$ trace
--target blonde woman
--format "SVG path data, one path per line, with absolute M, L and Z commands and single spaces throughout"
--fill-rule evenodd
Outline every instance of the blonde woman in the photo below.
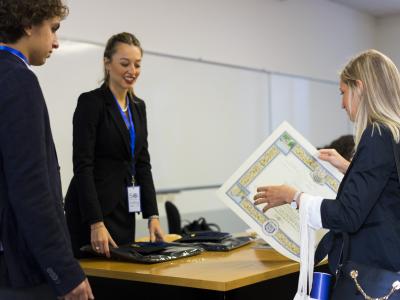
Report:
M 375 50 L 369 50 L 360 54 L 349 62 L 340 75 L 340 91 L 342 95 L 342 105 L 355 127 L 355 144 L 356 150 L 351 164 L 335 151 L 331 149 L 320 150 L 320 158 L 329 162 L 345 174 L 338 191 L 336 201 L 306 194 L 287 185 L 258 187 L 255 197 L 255 204 L 265 204 L 263 210 L 296 201 L 297 205 L 307 207 L 309 217 L 306 222 L 314 229 L 325 228 L 331 230 L 324 239 L 323 248 L 328 255 L 330 268 L 333 273 L 337 268 L 342 246 L 342 233 L 348 233 L 351 245 L 348 259 L 355 262 L 398 272 L 400 268 L 400 187 L 395 160 L 393 141 L 398 145 L 400 137 L 400 81 L 398 69 L 389 58 Z
M 164 236 L 158 217 L 158 210 L 148 148 L 146 107 L 145 102 L 134 94 L 133 88 L 140 75 L 143 50 L 139 41 L 133 34 L 123 32 L 113 35 L 107 42 L 104 53 L 104 84 L 98 88 L 80 95 L 73 119 L 73 153 L 74 175 L 65 198 L 65 208 L 68 227 L 70 232 L 73 250 L 76 257 L 85 256 L 80 250 L 83 245 L 91 244 L 94 251 L 110 258 L 110 247 L 132 243 L 135 236 L 135 214 L 141 212 L 144 218 L 148 219 L 150 241 L 162 241 Z

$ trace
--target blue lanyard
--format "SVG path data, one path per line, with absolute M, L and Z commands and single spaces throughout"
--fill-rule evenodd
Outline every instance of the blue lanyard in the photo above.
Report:
M 128 119 L 126 115 L 122 110 L 115 96 L 113 95 L 116 102 L 117 106 L 124 121 L 129 130 L 130 138 L 130 145 L 132 158 L 132 160 L 134 156 L 135 144 L 135 137 L 136 139 L 135 133 L 135 129 L 131 113 L 129 103 L 129 99 L 127 95 L 126 99 L 127 103 L 127 108 L 129 119 Z
M 0 45 L 0 51 L 5 51 L 10 53 L 18 57 L 24 61 L 27 65 L 30 65 L 27 58 L 26 57 L 23 53 L 13 48 L 2 45 Z

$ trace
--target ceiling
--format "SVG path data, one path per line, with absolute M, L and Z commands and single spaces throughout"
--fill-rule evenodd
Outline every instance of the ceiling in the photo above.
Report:
M 328 0 L 334 2 L 339 3 L 352 8 L 369 14 L 378 17 L 383 17 L 391 15 L 400 14 L 400 0 Z

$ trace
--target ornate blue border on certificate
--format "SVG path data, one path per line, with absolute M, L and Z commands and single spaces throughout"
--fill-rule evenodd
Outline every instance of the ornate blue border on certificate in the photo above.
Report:
M 263 231 L 268 235 L 275 239 L 279 244 L 283 244 L 292 254 L 298 257 L 300 256 L 300 246 L 295 242 L 280 229 L 277 222 L 273 219 L 269 218 L 248 199 L 250 192 L 247 188 L 254 179 L 279 155 L 287 156 L 290 152 L 297 157 L 310 171 L 311 176 L 316 183 L 326 186 L 334 192 L 337 193 L 340 182 L 292 137 L 289 133 L 285 131 L 280 136 L 250 167 L 231 187 L 226 193 L 234 202 L 259 224 L 263 227 Z

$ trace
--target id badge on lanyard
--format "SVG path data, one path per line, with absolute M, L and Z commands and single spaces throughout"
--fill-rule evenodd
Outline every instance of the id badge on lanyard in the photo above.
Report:
M 140 190 L 140 186 L 136 186 L 134 177 L 132 175 L 132 185 L 127 187 L 128 209 L 129 213 L 141 212 Z M 118 103 L 117 98 L 114 96 L 115 101 L 117 106 L 124 121 L 129 131 L 130 139 L 130 146 L 133 158 L 134 153 L 135 141 L 136 138 L 134 125 L 131 114 L 129 104 L 129 100 L 128 95 L 126 99 L 127 103 L 128 118 L 125 114 Z
M 134 178 L 132 181 L 132 185 L 127 187 L 128 203 L 128 207 L 129 213 L 141 212 L 140 190 L 140 186 L 135 186 L 134 183 Z

